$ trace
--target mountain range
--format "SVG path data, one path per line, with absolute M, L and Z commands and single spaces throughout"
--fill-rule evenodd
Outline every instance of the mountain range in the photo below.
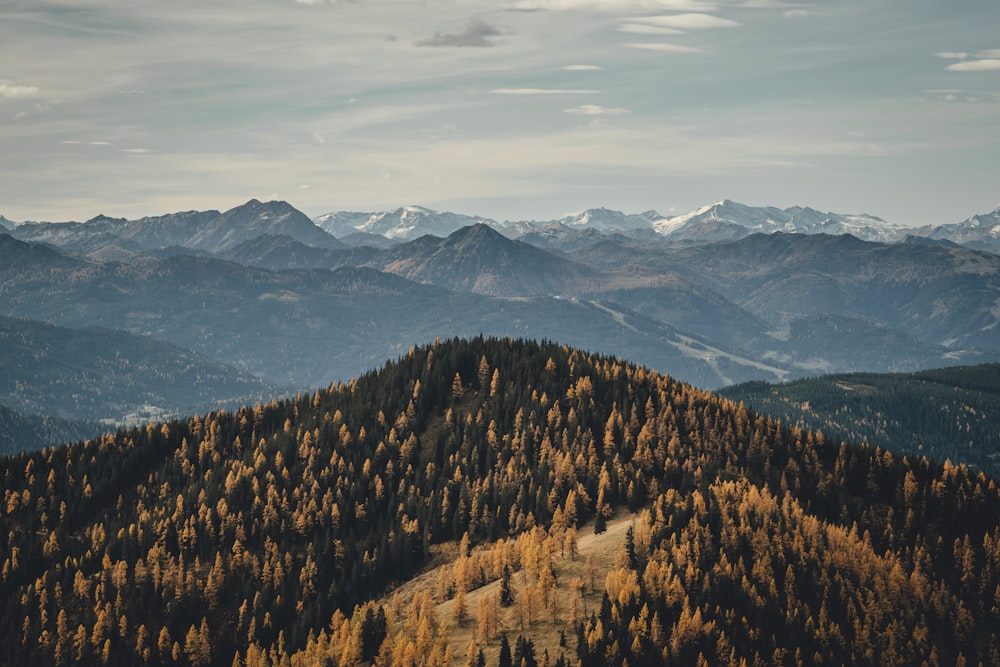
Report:
M 118 250 L 125 252 L 143 249 L 183 248 L 217 253 L 264 234 L 288 236 L 310 246 L 335 249 L 363 245 L 382 247 L 428 235 L 445 237 L 462 228 L 478 224 L 489 226 L 512 238 L 541 234 L 558 236 L 588 231 L 600 236 L 621 235 L 642 238 L 663 238 L 677 244 L 738 240 L 754 233 L 849 234 L 863 240 L 894 243 L 913 237 L 944 241 L 994 253 L 1000 251 L 1000 206 L 992 212 L 972 216 L 960 222 L 915 227 L 887 221 L 869 214 L 837 214 L 800 206 L 785 208 L 750 206 L 725 199 L 676 216 L 664 216 L 654 211 L 630 214 L 604 208 L 589 209 L 552 220 L 497 221 L 483 217 L 410 206 L 382 212 L 336 211 L 314 217 L 309 226 L 307 217 L 285 202 L 260 203 L 256 199 L 227 211 L 192 211 L 128 220 L 98 216 L 84 223 L 14 222 L 0 216 L 0 227 L 22 240 L 44 242 L 75 251 L 110 242 L 111 237 L 121 239 Z
M 555 340 L 597 352 L 617 354 L 708 389 L 754 380 L 780 381 L 826 372 L 898 372 L 1000 360 L 1000 256 L 945 240 L 904 234 L 894 242 L 865 240 L 862 236 L 892 237 L 900 231 L 871 216 L 836 216 L 798 207 L 757 209 L 726 201 L 669 219 L 650 211 L 632 216 L 599 208 L 555 221 L 506 224 L 411 207 L 388 214 L 334 214 L 325 222 L 352 243 L 343 243 L 285 202 L 252 201 L 228 211 L 189 212 L 130 220 L 98 217 L 84 223 L 22 223 L 0 237 L 0 314 L 64 328 L 67 337 L 89 328 L 119 329 L 148 341 L 162 341 L 222 365 L 260 387 L 312 388 L 357 375 L 430 339 L 481 334 Z M 68 397 L 64 406 L 8 399 L 19 412 L 78 415 Z M 190 386 L 188 393 L 206 409 L 239 393 L 217 386 L 207 393 Z M 23 358 L 45 365 L 51 357 L 38 336 Z M 108 399 L 94 414 L 117 414 L 119 404 Z M 978 217 L 975 228 L 989 232 L 991 215 Z M 416 236 L 432 226 L 443 235 Z

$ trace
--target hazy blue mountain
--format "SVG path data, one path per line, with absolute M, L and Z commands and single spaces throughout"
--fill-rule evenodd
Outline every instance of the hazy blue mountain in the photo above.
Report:
M 821 429 L 825 434 L 871 444 L 913 456 L 927 456 L 942 461 L 949 458 L 955 463 L 964 463 L 996 477 L 1000 470 L 1000 364 L 984 364 L 896 374 L 857 373 L 828 375 L 779 384 L 756 382 L 724 388 L 719 393 L 789 423 L 812 429 Z
M 120 421 L 127 414 L 151 405 L 170 413 L 205 411 L 261 398 L 274 392 L 274 387 L 232 366 L 224 365 L 204 356 L 152 338 L 104 328 L 73 329 L 25 319 L 0 317 L 0 403 L 24 414 L 40 414 L 69 419 L 106 419 Z
M 16 315 L 55 322 L 67 327 L 116 326 L 138 334 L 147 334 L 237 366 L 276 384 L 311 387 L 356 375 L 418 343 L 445 336 L 486 334 L 553 339 L 597 351 L 614 352 L 708 388 L 742 380 L 785 377 L 791 370 L 779 363 L 767 364 L 697 334 L 621 308 L 588 301 L 547 296 L 504 298 L 447 290 L 367 268 L 274 272 L 210 258 L 182 256 L 130 264 L 86 262 L 12 240 L 18 246 L 5 253 L 0 242 L 0 307 Z M 4 264 L 5 257 L 32 254 L 41 257 L 27 269 Z
M 43 448 L 95 437 L 107 431 L 108 427 L 95 420 L 70 420 L 38 415 L 22 414 L 0 404 L 0 456 L 26 451 L 38 450 Z
M 317 247 L 304 244 L 287 235 L 262 234 L 220 253 L 218 257 L 246 265 L 264 268 L 271 270 L 331 268 L 346 265 L 353 265 L 363 262 L 374 254 L 373 250 L 356 250 L 342 244 L 336 249 Z
M 487 225 L 477 224 L 457 231 L 443 239 L 427 236 L 382 252 L 372 263 L 380 269 L 418 281 L 433 284 L 450 289 L 499 296 L 577 295 L 596 288 L 607 279 L 598 272 L 549 253 L 529 244 L 509 239 Z
M 98 216 L 85 222 L 54 223 L 50 222 L 24 223 L 11 232 L 20 240 L 45 243 L 99 259 L 110 259 L 107 252 L 102 252 L 105 246 L 116 247 L 124 251 L 124 259 L 141 255 L 143 250 L 151 250 L 174 246 L 216 253 L 224 251 L 262 235 L 285 235 L 307 245 L 332 249 L 343 247 L 336 239 L 316 226 L 309 218 L 286 202 L 276 201 L 263 203 L 254 199 L 242 205 L 221 213 L 217 211 L 190 211 L 130 220 Z

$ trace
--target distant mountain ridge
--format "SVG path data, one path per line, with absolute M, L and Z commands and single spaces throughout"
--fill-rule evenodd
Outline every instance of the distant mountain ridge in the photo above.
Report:
M 742 380 L 783 378 L 792 370 L 781 363 L 765 363 L 749 354 L 682 328 L 624 308 L 586 299 L 549 296 L 498 297 L 422 283 L 365 266 L 345 266 L 332 270 L 263 270 L 212 257 L 178 256 L 129 264 L 91 261 L 63 256 L 44 246 L 28 244 L 0 235 L 0 308 L 15 315 L 71 327 L 116 326 L 137 334 L 147 334 L 244 369 L 276 385 L 307 388 L 354 376 L 420 342 L 448 336 L 485 334 L 557 340 L 594 350 L 616 351 L 651 367 L 664 369 L 703 386 L 719 386 Z M 542 264 L 558 259 L 529 246 L 501 239 L 537 256 Z M 412 243 L 432 249 L 449 241 L 426 236 Z M 37 255 L 34 262 L 20 263 L 16 258 Z
M 833 235 L 850 234 L 864 240 L 886 242 L 894 242 L 904 237 L 909 228 L 867 215 L 846 215 L 819 212 L 808 207 L 792 207 L 784 210 L 773 207 L 751 207 L 727 199 L 701 208 L 686 214 L 666 219 L 655 224 L 658 233 L 670 239 L 692 241 L 713 241 L 736 240 L 754 233 L 768 234 L 777 232 Z
M 485 224 L 480 223 L 473 226 L 461 228 L 442 240 L 432 237 L 424 237 L 383 252 L 376 260 L 378 268 L 416 281 L 432 283 L 446 288 L 496 296 L 574 295 L 595 287 L 602 277 L 598 272 L 549 253 L 526 243 L 509 239 Z
M 315 224 L 335 237 L 347 236 L 359 232 L 378 235 L 395 240 L 412 240 L 424 235 L 447 236 L 461 228 L 478 224 L 483 224 L 493 227 L 500 227 L 498 223 L 487 218 L 438 211 L 418 206 L 406 206 L 393 211 L 377 213 L 335 212 L 312 219 Z
M 622 356 L 708 389 L 748 380 L 785 380 L 823 372 L 897 372 L 1000 360 L 1000 255 L 943 240 L 905 234 L 898 242 L 864 240 L 901 230 L 872 216 L 823 213 L 806 207 L 756 208 L 725 200 L 670 219 L 652 211 L 631 215 L 606 209 L 591 209 L 553 221 L 504 223 L 408 206 L 386 214 L 331 214 L 326 223 L 346 234 L 342 243 L 286 202 L 251 201 L 227 211 L 192 211 L 130 220 L 99 215 L 84 223 L 22 223 L 0 234 L 0 315 L 24 317 L 73 329 L 96 326 L 144 335 L 191 350 L 277 385 L 304 389 L 355 376 L 382 360 L 437 337 L 484 334 L 547 339 Z M 968 219 L 961 229 L 991 234 L 1000 214 Z
M 117 330 L 94 328 L 81 329 L 62 327 L 25 319 L 0 317 L 0 403 L 25 414 L 43 414 L 66 419 L 103 419 L 121 421 L 124 415 L 149 405 L 173 414 L 229 407 L 275 393 L 274 387 L 247 373 L 162 341 Z
M 754 233 L 849 234 L 863 240 L 897 244 L 911 237 L 950 241 L 970 248 L 1000 253 L 1000 207 L 989 213 L 971 216 L 962 222 L 910 227 L 867 214 L 843 214 L 819 211 L 804 205 L 782 209 L 771 206 L 749 206 L 726 198 L 680 215 L 664 216 L 652 210 L 634 214 L 603 208 L 588 209 L 551 220 L 509 220 L 501 222 L 485 217 L 435 210 L 420 206 L 405 206 L 390 211 L 374 212 L 333 211 L 310 219 L 285 201 L 261 202 L 255 199 L 227 211 L 188 211 L 131 220 L 98 215 L 85 222 L 26 222 L 17 224 L 0 216 L 0 230 L 26 241 L 42 242 L 102 260 L 172 247 L 216 253 L 224 252 L 263 235 L 286 236 L 303 244 L 330 250 L 362 245 L 383 247 L 429 235 L 444 238 L 464 227 L 483 224 L 509 236 L 556 249 L 563 243 L 579 244 L 581 231 L 602 236 L 618 234 L 638 238 L 662 238 L 681 245 L 738 240 Z
M 902 242 L 908 235 L 950 240 L 960 245 L 993 252 L 1000 252 L 1000 208 L 988 214 L 973 216 L 961 223 L 916 227 L 890 222 L 870 214 L 844 214 L 820 211 L 806 206 L 794 206 L 784 209 L 768 206 L 749 206 L 726 198 L 680 215 L 664 216 L 652 210 L 634 214 L 602 208 L 589 209 L 552 220 L 509 220 L 502 222 L 483 217 L 444 212 L 417 206 L 402 207 L 393 211 L 372 213 L 332 212 L 313 218 L 313 222 L 337 238 L 342 238 L 355 233 L 376 234 L 394 241 L 411 240 L 426 234 L 445 237 L 463 227 L 476 224 L 485 224 L 512 238 L 551 245 L 552 239 L 569 238 L 572 244 L 580 238 L 572 234 L 587 231 L 601 235 L 622 234 L 629 236 L 653 234 L 676 243 L 686 244 L 737 240 L 754 233 L 849 234 L 863 240 L 890 243 Z
M 1000 252 L 1000 205 L 993 211 L 986 214 L 975 215 L 959 223 L 924 227 L 914 230 L 912 234 L 938 240 L 948 240 L 971 248 L 989 251 L 995 253 Z
M 227 211 L 190 211 L 130 220 L 98 216 L 83 223 L 75 222 L 60 223 L 40 222 L 24 223 L 9 231 L 13 236 L 24 241 L 47 243 L 73 251 L 94 251 L 95 242 L 118 244 L 125 250 L 154 250 L 173 246 L 216 253 L 222 252 L 262 235 L 284 235 L 310 246 L 331 249 L 346 247 L 313 223 L 309 218 L 286 202 L 278 201 L 264 203 L 254 199 Z

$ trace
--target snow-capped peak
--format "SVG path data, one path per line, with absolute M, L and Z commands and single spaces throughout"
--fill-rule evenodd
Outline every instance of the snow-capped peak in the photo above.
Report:
M 336 237 L 342 237 L 358 232 L 377 234 L 393 240 L 409 240 L 425 235 L 445 237 L 463 227 L 481 223 L 499 229 L 499 224 L 490 219 L 453 213 L 441 212 L 421 206 L 409 205 L 391 211 L 375 212 L 333 212 L 313 218 L 313 222 Z
M 850 234 L 866 240 L 889 242 L 901 239 L 907 233 L 905 227 L 888 223 L 878 218 L 863 214 L 846 215 L 822 212 L 808 207 L 792 207 L 785 209 L 773 207 L 751 207 L 726 198 L 690 212 L 661 221 L 655 225 L 656 231 L 664 236 L 694 240 L 712 241 L 737 238 L 752 233 L 772 233 L 777 232 L 814 234 L 818 233 L 837 234 Z

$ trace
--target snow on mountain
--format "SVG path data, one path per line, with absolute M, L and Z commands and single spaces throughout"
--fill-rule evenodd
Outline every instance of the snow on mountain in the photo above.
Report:
M 655 222 L 654 229 L 662 235 L 675 240 L 707 241 L 734 240 L 753 233 L 763 233 L 768 234 L 778 232 L 812 234 L 823 233 L 833 235 L 851 234 L 866 241 L 894 242 L 902 239 L 911 229 L 865 214 L 848 214 L 824 213 L 808 207 L 792 207 L 785 209 L 773 207 L 753 207 L 726 199 L 701 207 L 689 213 Z
M 652 228 L 655 224 L 664 219 L 660 214 L 652 210 L 637 214 L 626 214 L 622 212 L 603 208 L 588 209 L 574 215 L 567 216 L 557 221 L 568 228 L 574 229 L 587 228 L 605 232 Z
M 933 239 L 946 240 L 975 249 L 985 250 L 995 253 L 1000 252 L 1000 205 L 994 211 L 984 214 L 975 215 L 959 223 L 922 227 L 912 232 Z
M 310 219 L 285 201 L 261 202 L 254 199 L 227 211 L 189 211 L 130 220 L 99 215 L 85 222 L 53 222 L 23 223 L 11 232 L 19 239 L 34 242 L 43 242 L 84 253 L 97 252 L 102 244 L 119 246 L 123 243 L 136 250 L 176 246 L 216 253 L 229 249 L 263 234 L 288 236 L 307 245 L 326 248 L 341 247 L 336 240 L 312 223 Z
M 314 223 L 335 237 L 345 236 L 358 232 L 380 235 L 393 240 L 410 240 L 426 235 L 445 237 L 462 228 L 477 224 L 485 224 L 496 229 L 501 227 L 498 222 L 485 218 L 447 212 L 441 212 L 418 206 L 406 206 L 392 211 L 371 213 L 349 212 L 332 212 L 313 219 Z
M 0 230 L 10 231 L 14 229 L 17 225 L 17 223 L 6 218 L 2 215 L 0 215 Z

